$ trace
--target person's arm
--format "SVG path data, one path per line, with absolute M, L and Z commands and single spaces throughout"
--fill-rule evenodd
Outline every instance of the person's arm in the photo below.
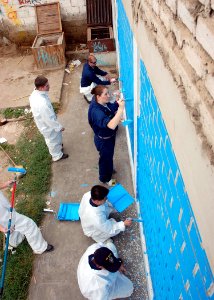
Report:
M 111 83 L 109 80 L 103 81 L 98 78 L 93 72 L 91 75 L 91 81 L 97 84 L 98 85 L 110 85 Z
M 103 76 L 107 76 L 108 79 L 108 75 L 109 76 L 107 72 L 102 70 L 98 67 L 96 66 L 94 69 L 95 73 L 98 75 Z M 110 78 L 109 79 L 110 81 Z
M 4 183 L 0 184 L 0 190 L 8 187 L 13 183 L 13 180 L 10 180 Z
M 117 102 L 119 106 L 117 111 L 115 115 L 110 121 L 107 125 L 107 127 L 113 130 L 117 127 L 119 123 L 120 123 L 123 116 L 123 114 L 125 103 L 123 99 L 119 99 Z
M 105 215 L 103 214 L 100 215 L 96 217 L 98 218 L 95 220 L 94 221 L 94 226 L 100 231 L 109 234 L 109 236 L 114 236 L 118 234 L 122 231 L 125 231 L 125 222 L 121 221 L 120 222 L 116 222 L 115 219 L 111 218 L 112 219 L 107 219 Z

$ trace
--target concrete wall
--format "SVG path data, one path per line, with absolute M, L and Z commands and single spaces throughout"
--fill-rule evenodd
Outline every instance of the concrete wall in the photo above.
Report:
M 214 269 L 214 259 L 212 250 L 214 246 L 212 237 L 214 233 L 213 218 L 214 209 L 213 204 L 213 185 L 214 175 L 213 160 L 214 138 L 213 97 L 210 92 L 213 87 L 214 62 L 211 53 L 214 47 L 210 46 L 208 54 L 208 46 L 213 44 L 212 34 L 213 30 L 201 35 L 207 43 L 202 46 L 197 38 L 201 21 L 209 28 L 213 23 L 212 10 L 208 7 L 200 3 L 194 6 L 195 10 L 188 8 L 191 13 L 187 19 L 188 21 L 192 20 L 191 26 L 184 24 L 178 14 L 185 20 L 187 10 L 182 17 L 181 6 L 178 10 L 178 1 L 136 1 L 131 2 L 123 1 L 124 6 L 137 43 L 140 55 L 145 65 L 166 125 L 172 144 L 184 181 L 203 241 L 212 269 Z M 200 60 L 201 64 L 196 64 L 201 67 L 201 76 L 196 71 L 190 63 L 195 64 Z M 191 20 L 190 15 L 196 17 Z M 196 27 L 194 31 L 193 20 Z M 209 8 L 208 16 L 206 13 Z
M 208 104 L 207 99 L 213 100 L 205 85 L 206 77 L 212 73 L 213 60 L 206 50 L 202 47 L 188 28 L 177 15 L 172 15 L 173 11 L 177 12 L 177 2 L 163 1 L 144 1 L 132 2 L 124 0 L 116 0 L 116 4 L 119 8 L 117 29 L 119 57 L 120 66 L 125 98 L 129 98 L 125 107 L 136 106 L 134 122 L 137 118 L 137 125 L 134 131 L 134 137 L 129 134 L 129 139 L 137 139 L 134 156 L 137 157 L 135 172 L 137 174 L 136 189 L 142 215 L 145 235 L 152 279 L 157 299 L 209 299 L 213 297 L 214 291 L 213 279 L 209 265 L 214 270 L 213 242 L 214 230 L 213 222 L 214 208 L 214 171 L 212 159 L 212 143 L 213 129 L 212 108 Z M 194 42 L 198 44 L 191 47 L 191 52 L 189 56 L 195 64 L 197 58 L 192 54 L 200 50 L 203 54 L 203 59 L 208 59 L 202 63 L 208 68 L 200 78 L 187 60 L 185 46 Z M 180 38 L 184 39 L 181 47 L 176 43 L 171 30 L 166 35 L 166 28 L 158 15 L 163 7 L 169 11 L 171 16 L 165 23 L 171 28 L 172 24 L 179 30 L 181 24 Z M 132 71 L 131 64 L 132 59 L 140 73 L 136 75 L 134 85 L 135 97 L 128 95 L 133 77 L 126 78 Z M 129 37 L 133 34 L 136 41 L 137 55 L 133 58 L 133 53 L 129 48 L 131 44 Z M 191 30 L 195 29 L 189 15 L 186 22 Z M 201 12 L 201 2 L 197 7 L 198 23 Z M 123 12 L 123 6 L 130 22 L 125 22 L 126 18 Z M 185 40 L 185 25 L 188 35 Z M 125 54 L 127 59 L 122 59 Z
M 195 125 L 196 129 L 206 148 L 209 157 L 212 164 L 214 164 L 214 136 L 213 132 L 214 124 L 214 111 L 213 107 L 214 99 L 214 19 L 213 2 L 210 0 L 157 0 L 153 1 L 137 0 L 133 0 L 132 5 L 129 9 L 129 13 L 133 23 L 140 26 L 141 22 L 145 24 L 158 48 L 163 58 L 164 62 L 171 72 L 176 83 L 182 94 L 183 101 L 190 113 L 192 121 Z
M 0 0 L 0 33 L 2 34 L 14 42 L 22 45 L 24 44 L 31 45 L 37 33 L 36 30 L 36 21 L 35 10 L 34 6 L 40 4 L 50 3 L 56 1 L 32 0 Z M 86 42 L 86 4 L 85 0 L 66 0 L 64 1 L 60 1 L 60 7 L 63 31 L 65 32 L 66 41 L 67 43 L 82 42 Z

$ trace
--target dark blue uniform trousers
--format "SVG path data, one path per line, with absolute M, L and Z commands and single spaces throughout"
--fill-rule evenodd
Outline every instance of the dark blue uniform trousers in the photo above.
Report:
M 99 152 L 100 157 L 99 160 L 99 180 L 102 182 L 107 182 L 111 180 L 113 171 L 113 159 L 114 153 L 115 141 L 116 135 L 113 135 L 111 138 L 107 139 L 102 139 L 97 136 L 94 137 L 94 142 L 98 152 Z

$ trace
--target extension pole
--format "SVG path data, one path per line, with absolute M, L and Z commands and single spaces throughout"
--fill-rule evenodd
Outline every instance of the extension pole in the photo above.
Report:
M 8 249 L 9 244 L 10 232 L 12 220 L 12 215 L 15 203 L 15 199 L 16 183 L 16 176 L 13 185 L 11 200 L 10 212 L 10 216 L 8 222 L 8 228 L 6 242 L 4 254 L 4 258 L 3 262 L 2 273 L 0 287 L 0 299 L 2 299 L 3 293 L 4 285 L 6 270 L 7 263 Z
M 2 272 L 0 286 L 0 299 L 2 299 L 3 295 L 4 285 L 6 270 L 7 263 L 8 249 L 9 244 L 10 232 L 11 227 L 13 210 L 15 205 L 15 194 L 17 183 L 16 184 L 17 176 L 15 175 L 14 179 L 12 192 L 11 199 L 10 214 L 8 222 L 8 226 L 6 242 L 4 254 L 4 258 L 3 263 Z M 26 170 L 23 168 L 9 167 L 8 170 L 10 172 L 18 172 L 24 174 L 26 174 Z

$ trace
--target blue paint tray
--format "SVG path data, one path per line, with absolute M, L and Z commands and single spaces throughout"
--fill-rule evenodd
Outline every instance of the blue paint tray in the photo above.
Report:
M 79 216 L 78 212 L 80 204 L 78 203 L 60 203 L 59 210 L 58 209 L 57 219 L 61 221 L 77 221 L 79 220 Z
M 118 212 L 122 212 L 123 211 L 131 205 L 134 201 L 134 199 L 121 184 L 118 184 L 111 188 L 107 196 L 108 200 Z

